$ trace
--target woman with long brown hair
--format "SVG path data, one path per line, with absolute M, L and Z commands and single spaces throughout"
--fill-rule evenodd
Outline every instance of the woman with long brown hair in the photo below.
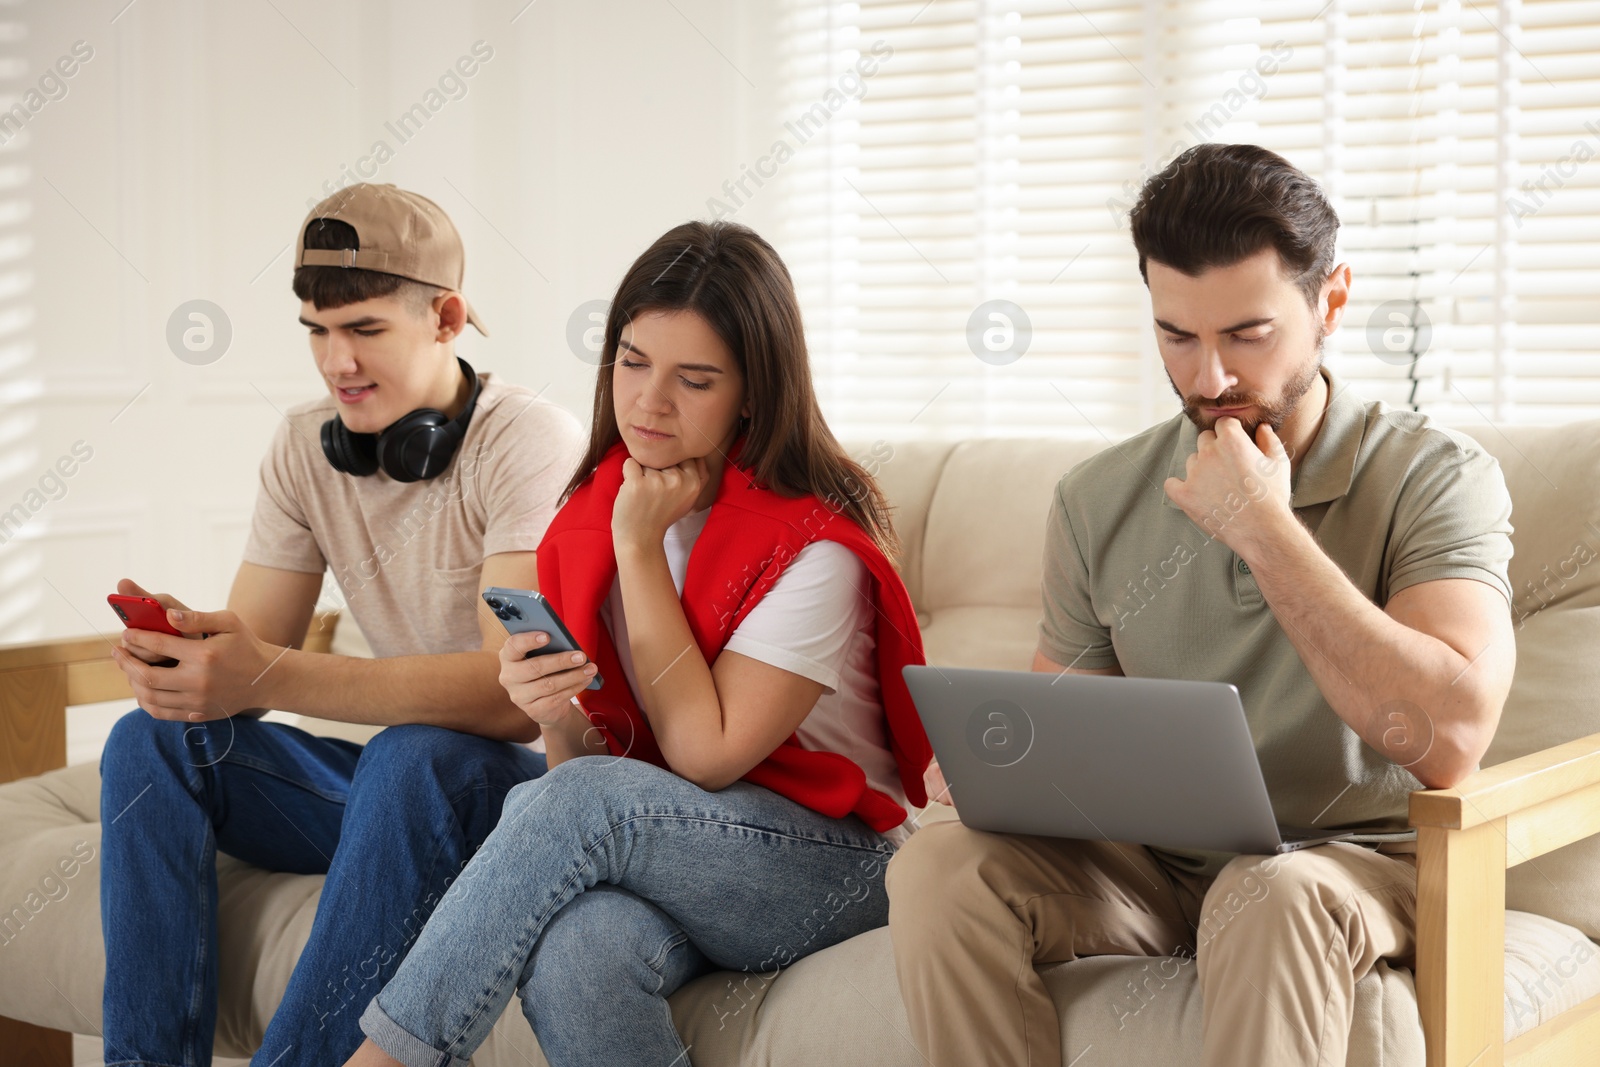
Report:
M 921 804 L 929 748 L 899 672 L 923 659 L 914 611 L 889 558 L 895 539 L 884 499 L 865 469 L 847 457 L 823 421 L 812 388 L 801 319 L 789 274 L 772 248 L 747 227 L 729 223 L 685 223 L 662 236 L 627 271 L 609 311 L 589 449 L 538 552 L 539 585 L 586 654 L 540 654 L 542 634 L 512 636 L 502 650 L 502 685 L 544 732 L 551 771 L 509 794 L 500 824 L 440 904 L 406 960 L 361 1019 L 369 1040 L 350 1063 L 465 1064 L 516 992 L 551 1064 L 669 1064 L 686 1059 L 665 998 L 684 982 L 714 967 L 745 971 L 744 987 L 759 988 L 792 961 L 887 921 L 883 866 L 904 836 L 908 807 Z

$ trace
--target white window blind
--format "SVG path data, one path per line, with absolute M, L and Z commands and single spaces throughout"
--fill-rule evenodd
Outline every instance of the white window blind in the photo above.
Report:
M 912 432 L 1126 436 L 1177 410 L 1157 355 L 1125 216 L 1143 180 L 1200 140 L 1259 142 L 1323 182 L 1342 220 L 1340 256 L 1355 270 L 1355 295 L 1341 331 L 1329 339 L 1329 361 L 1366 395 L 1464 424 L 1483 418 L 1552 423 L 1600 415 L 1600 299 L 1600 130 L 1600 0 L 1274 0 L 1086 0 L 1079 2 L 952 0 L 786 0 L 781 31 L 784 118 L 810 114 L 814 121 L 777 178 L 782 223 L 774 238 L 797 279 L 823 404 L 837 433 L 857 437 Z M 864 56 L 876 66 L 856 84 L 847 76 Z M 1010 302 L 996 317 L 973 314 L 991 301 Z M 1032 331 L 1020 357 L 1014 342 Z

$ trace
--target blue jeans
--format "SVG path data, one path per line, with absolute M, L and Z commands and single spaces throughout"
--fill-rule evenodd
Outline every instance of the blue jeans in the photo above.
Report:
M 362 1028 L 383 1050 L 409 1067 L 465 1067 L 515 992 L 552 1067 L 687 1064 L 666 998 L 685 982 L 715 967 L 747 972 L 714 1009 L 725 1023 L 787 963 L 887 922 L 888 906 L 882 875 L 893 848 L 855 816 L 834 820 L 745 781 L 712 793 L 643 761 L 591 756 L 566 761 L 508 795 L 502 821 L 441 902 L 407 959 L 362 1015 Z
M 102 756 L 102 923 L 106 949 L 103 1035 L 107 1066 L 202 1067 L 210 1063 L 217 1012 L 218 887 L 214 864 L 217 850 L 270 871 L 327 875 L 311 933 L 253 1063 L 262 1067 L 340 1063 L 361 1043 L 357 1011 L 393 972 L 447 888 L 494 827 L 511 788 L 544 772 L 544 756 L 522 747 L 422 724 L 389 727 L 365 746 L 313 736 L 293 727 L 241 716 L 202 724 L 162 721 L 136 709 L 116 722 Z

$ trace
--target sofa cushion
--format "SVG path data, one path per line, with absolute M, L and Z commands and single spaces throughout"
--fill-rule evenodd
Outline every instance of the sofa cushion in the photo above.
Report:
M 721 972 L 691 982 L 673 998 L 673 1016 L 697 1063 L 738 1064 L 748 1067 L 799 1067 L 820 1064 L 920 1067 L 925 1064 L 910 1041 L 907 1017 L 899 994 L 888 930 L 879 928 L 797 962 L 773 982 Z M 1155 1063 L 1174 1066 L 1200 1064 L 1201 999 L 1191 960 L 1103 956 L 1042 968 L 1041 973 L 1060 1013 L 1066 1063 L 1094 1048 L 1085 1063 Z M 1356 985 L 1356 1008 L 1347 1067 L 1423 1067 L 1423 1041 L 1411 975 L 1381 963 Z
M 935 616 L 947 608 L 973 606 L 1010 607 L 1032 611 L 1036 624 L 1041 608 L 1040 573 L 1046 518 L 1057 482 L 1071 467 L 1099 450 L 1099 443 L 1046 439 L 983 439 L 960 442 L 948 456 L 930 505 L 921 563 L 921 594 L 916 607 Z
M 866 468 L 890 502 L 892 521 L 902 546 L 896 562 L 913 603 L 920 606 L 923 599 L 922 575 L 923 543 L 928 520 L 930 503 L 948 457 L 955 445 L 947 441 L 904 441 L 891 443 L 879 442 L 849 442 L 845 446 L 849 454 Z
M 1039 609 L 1003 606 L 976 606 L 972 607 L 948 607 L 932 613 L 923 621 L 922 634 L 927 662 L 943 667 L 970 667 L 1029 670 L 1037 644 Z
M 84 817 L 96 812 L 97 768 L 86 764 L 0 787 L 0 901 L 44 901 L 0 947 L 0 1015 L 82 1033 L 96 1033 L 100 1025 L 104 959 L 99 926 L 99 824 Z M 718 972 L 692 982 L 672 998 L 673 1015 L 698 1064 L 806 1065 L 824 1063 L 917 1067 L 922 1062 L 909 1042 L 887 930 L 881 928 L 804 959 L 769 983 L 757 976 Z M 1074 1055 L 1091 1045 L 1132 1062 L 1199 1063 L 1200 999 L 1192 965 L 1178 958 L 1097 957 L 1042 969 L 1062 1016 L 1063 1035 Z M 323 878 L 272 873 L 220 856 L 221 996 L 216 1048 L 220 1055 L 246 1056 L 255 1048 L 308 934 Z M 1507 916 L 1507 1036 L 1513 1036 L 1600 992 L 1600 954 L 1577 930 L 1538 916 L 1509 912 Z M 1410 972 L 1381 964 L 1359 983 L 1349 1065 L 1421 1065 L 1421 1035 Z M 544 1063 L 514 1001 L 474 1060 L 481 1067 L 543 1067 Z M 54 866 L 62 856 L 85 855 L 84 845 L 94 853 L 70 878 Z M 53 869 L 66 890 L 40 893 L 39 881 Z
M 1543 916 L 1517 911 L 1506 912 L 1506 952 L 1504 1014 L 1504 1034 L 1507 1041 L 1600 994 L 1600 949 L 1574 927 Z
M 99 774 L 96 764 L 85 764 L 0 786 L 0 936 L 0 1015 L 80 1033 L 97 1033 L 101 1017 L 101 989 L 105 964 L 99 912 L 100 851 Z

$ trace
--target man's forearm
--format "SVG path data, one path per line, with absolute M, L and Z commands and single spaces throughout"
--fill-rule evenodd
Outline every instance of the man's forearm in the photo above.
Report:
M 290 648 L 256 680 L 262 691 L 264 706 L 322 719 L 376 725 L 419 723 L 445 727 L 498 740 L 529 742 L 538 736 L 538 728 L 509 698 L 498 682 L 498 658 L 489 651 L 373 658 L 352 657 L 308 652 Z
M 1477 686 L 1458 683 L 1471 661 L 1441 640 L 1400 623 L 1364 597 L 1298 520 L 1291 518 L 1240 551 L 1272 611 L 1334 711 L 1375 750 L 1408 769 L 1427 785 L 1456 781 L 1478 758 L 1468 747 L 1484 714 Z

